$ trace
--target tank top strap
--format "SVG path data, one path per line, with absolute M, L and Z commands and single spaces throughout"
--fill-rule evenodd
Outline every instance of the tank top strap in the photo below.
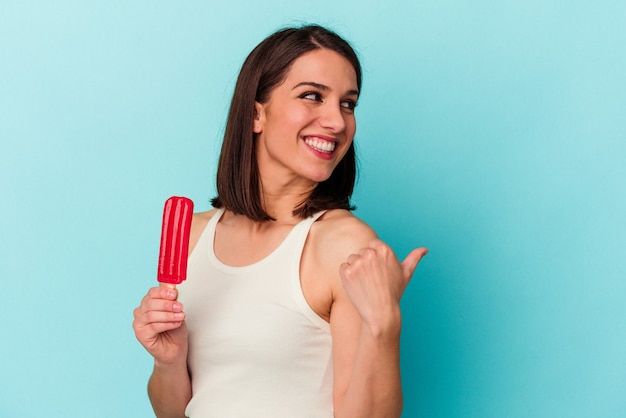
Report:
M 305 244 L 312 226 L 326 211 L 321 211 L 302 221 L 295 227 L 294 233 L 290 236 L 291 242 L 283 247 L 283 251 L 286 251 L 284 260 L 288 263 L 290 272 L 289 277 L 291 290 L 293 299 L 299 308 L 299 311 L 313 324 L 329 336 L 330 334 L 330 324 L 313 311 L 308 303 L 305 296 L 301 285 L 300 270 L 301 261 Z
M 214 214 L 208 222 L 202 235 L 208 237 L 205 239 L 209 239 L 213 242 L 215 235 L 216 228 L 217 224 L 226 210 L 223 206 L 222 208 L 218 208 Z
M 203 230 L 193 250 L 189 255 L 190 259 L 192 257 L 202 256 L 206 255 L 208 251 L 212 248 L 217 224 L 219 220 L 222 216 L 225 211 L 225 208 L 218 208 L 214 214 L 209 220 Z
M 294 227 L 295 231 L 294 230 L 296 236 L 301 239 L 304 238 L 305 240 L 314 222 L 318 220 L 326 211 L 325 210 L 316 213 L 309 217 L 301 221 Z M 304 244 L 304 241 L 301 243 Z
M 307 238 L 310 230 L 314 222 L 318 220 L 326 211 L 324 210 L 314 214 L 308 218 L 301 221 L 295 226 L 286 239 L 284 243 L 285 245 L 281 245 L 282 249 L 290 252 L 293 257 L 292 259 L 299 261 Z
M 319 219 L 326 211 L 327 210 L 322 210 L 301 221 L 298 226 L 303 229 L 307 231 L 309 230 L 313 223 Z

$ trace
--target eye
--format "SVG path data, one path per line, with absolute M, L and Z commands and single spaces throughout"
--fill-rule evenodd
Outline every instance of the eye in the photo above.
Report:
M 315 92 L 306 92 L 302 94 L 299 97 L 303 99 L 310 100 L 314 101 L 321 102 L 323 101 L 321 96 L 319 93 Z
M 340 103 L 340 105 L 343 109 L 353 112 L 357 105 L 356 101 L 352 100 L 345 100 Z

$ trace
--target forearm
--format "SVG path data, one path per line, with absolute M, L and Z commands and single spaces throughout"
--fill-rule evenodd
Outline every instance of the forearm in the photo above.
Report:
M 185 417 L 185 409 L 190 399 L 192 394 L 190 377 L 187 368 L 186 364 L 166 365 L 160 365 L 156 360 L 153 372 L 148 383 L 148 394 L 152 404 L 156 417 L 161 418 L 180 418 Z
M 403 405 L 403 398 L 401 385 L 399 343 L 401 322 L 398 310 L 397 316 L 387 325 L 383 327 L 362 324 L 352 372 L 346 389 L 341 399 L 335 404 L 335 418 L 342 418 L 347 417 L 352 418 L 366 417 L 371 418 L 395 418 L 400 417 Z

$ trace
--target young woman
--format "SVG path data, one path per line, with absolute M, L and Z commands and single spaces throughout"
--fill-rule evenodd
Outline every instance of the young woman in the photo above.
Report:
M 212 202 L 216 209 L 194 215 L 187 280 L 176 291 L 163 286 L 150 289 L 135 312 L 133 325 L 137 338 L 154 358 L 154 369 L 147 389 L 157 417 L 349 417 L 399 417 L 403 406 L 399 362 L 400 298 L 426 248 L 415 249 L 400 263 L 389 246 L 378 240 L 373 230 L 349 212 L 356 171 L 353 139 L 356 131 L 355 110 L 361 86 L 361 68 L 357 57 L 349 44 L 333 32 L 315 25 L 277 31 L 254 49 L 243 64 L 233 96 L 217 173 L 218 196 Z

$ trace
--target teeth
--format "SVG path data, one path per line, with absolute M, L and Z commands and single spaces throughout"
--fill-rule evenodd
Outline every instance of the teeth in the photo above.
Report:
M 315 139 L 307 138 L 306 140 L 305 138 L 305 143 L 311 147 L 317 150 L 317 151 L 329 153 L 335 150 L 336 144 L 337 143 Z

